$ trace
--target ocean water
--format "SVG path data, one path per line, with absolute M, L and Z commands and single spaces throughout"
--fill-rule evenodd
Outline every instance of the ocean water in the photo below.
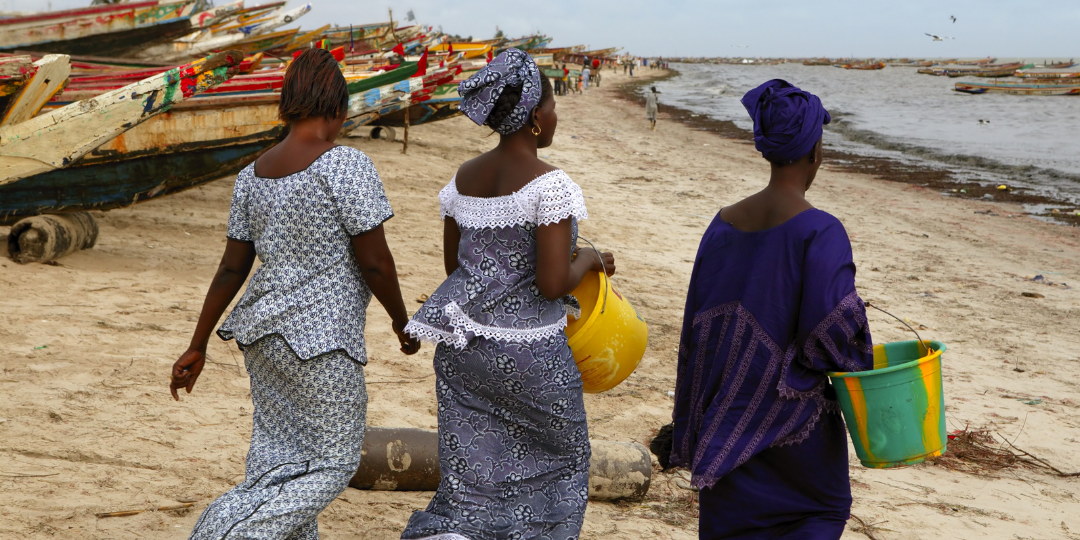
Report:
M 835 120 L 826 129 L 827 144 L 857 154 L 891 158 L 956 171 L 958 178 L 984 183 L 1002 183 L 1025 188 L 1072 205 L 1080 206 L 1080 96 L 1054 96 L 968 95 L 951 90 L 957 79 L 916 74 L 916 68 L 890 66 L 876 71 L 845 70 L 828 66 L 675 64 L 680 76 L 658 83 L 662 102 L 718 119 L 732 121 L 741 128 L 751 130 L 753 125 L 740 101 L 745 92 L 770 79 L 781 78 L 818 95 Z

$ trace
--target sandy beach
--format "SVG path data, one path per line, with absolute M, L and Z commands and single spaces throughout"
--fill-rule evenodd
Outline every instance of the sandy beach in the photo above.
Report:
M 251 404 L 243 357 L 233 342 L 210 341 L 210 363 L 192 393 L 175 403 L 168 394 L 168 369 L 186 346 L 223 248 L 233 178 L 225 178 L 188 191 L 124 209 L 94 214 L 102 230 L 96 247 L 50 264 L 19 265 L 0 257 L 0 538 L 184 539 L 208 502 L 240 481 L 251 428 Z M 987 428 L 1067 474 L 1080 469 L 1080 265 L 1080 237 L 1075 227 L 1046 223 L 1022 214 L 1019 207 L 952 198 L 914 185 L 885 181 L 831 167 L 827 158 L 808 199 L 841 220 L 851 235 L 861 297 L 907 320 L 924 337 L 948 344 L 943 367 L 949 430 Z M 559 128 L 553 146 L 540 152 L 544 160 L 562 168 L 583 187 L 590 216 L 580 234 L 618 258 L 616 284 L 649 323 L 650 346 L 637 372 L 608 393 L 585 396 L 592 438 L 646 443 L 670 418 L 678 338 L 687 283 L 700 236 L 717 211 L 766 185 L 769 168 L 750 142 L 726 139 L 670 121 L 662 103 L 658 130 L 650 131 L 641 105 L 621 98 L 616 86 L 629 80 L 620 72 L 604 71 L 602 87 L 558 99 Z M 973 474 L 930 463 L 890 470 L 864 469 L 851 452 L 854 514 L 844 538 L 1080 538 L 1080 479 L 1022 467 Z M 443 279 L 438 194 L 462 162 L 494 146 L 498 139 L 460 117 L 411 129 L 408 155 L 401 155 L 401 143 L 347 137 L 339 141 L 367 152 L 380 171 L 396 216 L 385 226 L 410 311 L 420 306 L 414 299 L 435 289 Z M 384 310 L 373 300 L 368 319 L 370 425 L 436 428 L 432 346 L 409 358 L 399 353 Z M 675 486 L 675 473 L 657 473 L 645 502 L 589 503 L 583 539 L 697 539 L 694 493 Z M 412 511 L 426 506 L 431 494 L 347 489 L 319 518 L 323 539 L 396 540 Z M 910 331 L 880 312 L 869 313 L 875 343 L 912 339 Z M 147 509 L 135 516 L 98 518 L 97 513 Z M 643 69 L 635 79 L 664 74 Z

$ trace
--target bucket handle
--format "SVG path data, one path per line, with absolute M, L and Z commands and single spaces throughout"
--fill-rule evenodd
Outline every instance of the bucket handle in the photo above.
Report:
M 925 348 L 928 355 L 931 351 L 930 347 L 923 341 L 915 329 L 908 324 L 907 322 L 892 314 L 868 302 L 864 302 L 865 306 L 873 308 L 892 317 L 900 322 L 915 334 L 918 340 L 920 347 Z
M 601 262 L 603 270 L 604 278 L 609 281 L 611 279 L 606 272 L 606 266 L 600 253 L 595 247 L 592 242 L 578 234 L 577 239 L 584 241 L 596 252 Z M 601 311 L 601 314 L 604 314 L 606 310 L 606 305 L 608 298 L 608 291 L 609 287 L 605 286 L 604 289 L 604 298 Z

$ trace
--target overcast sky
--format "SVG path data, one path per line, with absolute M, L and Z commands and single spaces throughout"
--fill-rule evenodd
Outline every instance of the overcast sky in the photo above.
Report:
M 312 28 L 326 23 L 342 24 L 386 21 L 388 8 L 393 7 L 396 20 L 411 9 L 421 23 L 439 26 L 450 33 L 481 38 L 493 37 L 497 25 L 512 37 L 541 30 L 554 38 L 553 46 L 584 44 L 596 49 L 617 46 L 640 56 L 807 56 L 1030 57 L 1080 57 L 1080 0 L 639 0 L 554 0 L 525 2 L 514 0 L 311 0 L 315 9 L 301 20 L 303 28 Z M 36 11 L 48 9 L 49 0 L 0 0 L 0 10 Z M 52 0 L 53 9 L 86 6 L 90 0 Z M 956 38 L 934 43 L 924 32 Z M 290 5 L 301 5 L 300 0 L 291 0 Z

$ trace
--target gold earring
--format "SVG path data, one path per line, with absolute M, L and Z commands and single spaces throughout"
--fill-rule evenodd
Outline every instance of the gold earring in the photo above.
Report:
M 539 137 L 542 132 L 541 128 L 537 125 L 534 125 L 534 126 L 531 131 L 533 135 Z

